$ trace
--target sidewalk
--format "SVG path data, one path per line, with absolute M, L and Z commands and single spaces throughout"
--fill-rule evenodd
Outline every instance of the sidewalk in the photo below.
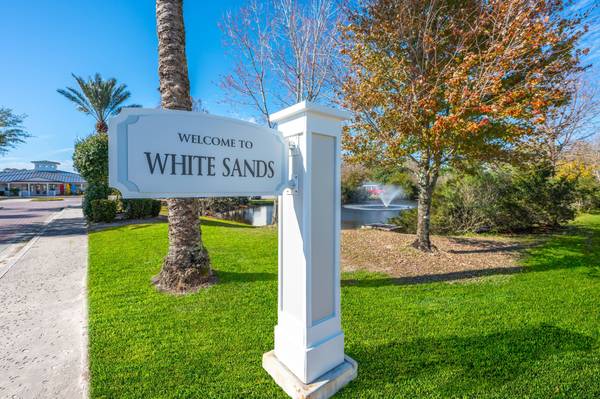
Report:
M 66 208 L 56 217 L 27 251 L 0 280 L 0 398 L 86 398 L 88 393 L 87 350 L 87 314 L 86 291 L 87 261 L 87 237 L 81 208 Z

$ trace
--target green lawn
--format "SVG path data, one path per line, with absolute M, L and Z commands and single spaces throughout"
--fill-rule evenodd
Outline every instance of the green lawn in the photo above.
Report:
M 472 397 L 499 398 L 600 398 L 600 214 L 581 216 L 569 229 L 553 236 L 544 246 L 533 249 L 524 261 L 526 272 L 457 283 L 435 283 L 415 285 L 396 285 L 384 275 L 357 273 L 343 275 L 342 305 L 347 354 L 359 362 L 359 377 L 341 392 L 339 398 L 468 398 Z M 167 246 L 167 224 L 137 225 L 90 233 L 90 260 L 89 281 L 91 392 L 94 398 L 251 398 L 285 397 L 261 367 L 261 354 L 273 348 L 273 327 L 276 323 L 276 231 L 271 228 L 252 228 L 207 220 L 202 231 L 221 283 L 197 294 L 179 297 L 156 293 L 149 280 L 158 271 Z
M 36 197 L 30 200 L 33 202 L 38 202 L 55 201 L 63 201 L 64 199 L 65 198 L 57 197 Z
M 272 205 L 274 204 L 274 200 L 272 199 L 258 199 L 254 200 L 250 200 L 249 202 L 249 205 L 261 206 L 262 205 Z

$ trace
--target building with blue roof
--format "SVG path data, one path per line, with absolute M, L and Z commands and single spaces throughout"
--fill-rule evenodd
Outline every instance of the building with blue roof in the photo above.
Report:
M 34 169 L 15 169 L 7 168 L 0 172 L 0 194 L 9 195 L 17 195 L 26 197 L 36 196 L 74 195 L 81 194 L 85 190 L 86 182 L 79 174 L 75 173 L 58 170 L 59 162 L 49 161 L 44 160 L 42 161 L 31 161 L 34 165 Z

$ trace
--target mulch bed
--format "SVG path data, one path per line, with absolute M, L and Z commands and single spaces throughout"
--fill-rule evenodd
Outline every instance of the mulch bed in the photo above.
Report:
M 521 270 L 516 261 L 524 249 L 534 244 L 512 237 L 452 237 L 432 236 L 432 242 L 437 249 L 430 253 L 417 250 L 411 245 L 415 239 L 414 235 L 376 230 L 360 229 L 362 230 L 343 230 L 341 237 L 341 262 L 343 271 L 356 271 L 360 270 L 384 273 L 397 280 L 397 283 L 414 283 L 434 281 L 452 281 L 501 274 L 512 274 Z

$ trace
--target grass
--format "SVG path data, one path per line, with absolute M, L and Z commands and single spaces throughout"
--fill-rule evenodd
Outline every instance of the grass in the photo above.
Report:
M 532 248 L 523 262 L 526 271 L 510 276 L 493 276 L 466 282 L 398 285 L 386 275 L 358 272 L 343 275 L 342 306 L 346 353 L 359 362 L 359 377 L 336 396 L 340 398 L 552 398 L 600 398 L 600 215 L 583 215 L 567 229 L 550 237 L 543 246 Z M 205 219 L 202 233 L 221 283 L 194 295 L 179 297 L 157 293 L 148 281 L 158 271 L 167 246 L 167 224 L 127 226 L 90 234 L 90 262 L 89 277 L 91 396 L 95 398 L 286 398 L 261 367 L 261 354 L 273 348 L 273 328 L 276 323 L 276 231 L 272 228 L 256 228 Z
M 274 204 L 274 200 L 272 199 L 255 199 L 249 201 L 249 205 L 259 206 L 264 205 L 272 205 Z
M 55 201 L 63 201 L 64 199 L 60 197 L 36 197 L 30 200 L 33 202 L 38 202 Z

